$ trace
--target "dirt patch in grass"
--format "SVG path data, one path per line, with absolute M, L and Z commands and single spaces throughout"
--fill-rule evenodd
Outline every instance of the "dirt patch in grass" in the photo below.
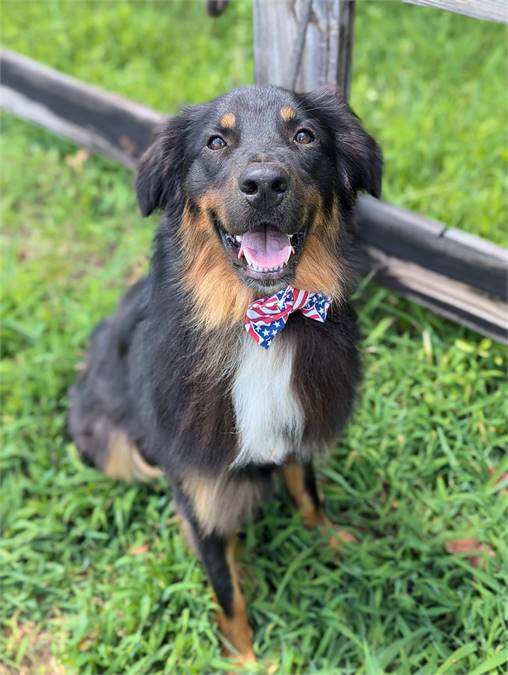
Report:
M 7 654 L 11 656 L 10 664 L 0 663 L 0 675 L 65 675 L 66 671 L 64 667 L 55 657 L 52 652 L 52 647 L 55 642 L 55 636 L 48 632 L 37 628 L 31 621 L 19 626 L 16 621 L 13 629 L 6 634 L 7 644 Z

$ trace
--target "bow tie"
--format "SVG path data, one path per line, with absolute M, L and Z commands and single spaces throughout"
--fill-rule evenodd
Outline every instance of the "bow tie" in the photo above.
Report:
M 290 314 L 299 311 L 308 318 L 321 322 L 325 321 L 327 313 L 331 300 L 330 296 L 320 293 L 313 293 L 288 286 L 271 297 L 255 301 L 248 306 L 244 323 L 245 329 L 255 342 L 265 349 L 269 348 L 275 335 L 284 328 Z

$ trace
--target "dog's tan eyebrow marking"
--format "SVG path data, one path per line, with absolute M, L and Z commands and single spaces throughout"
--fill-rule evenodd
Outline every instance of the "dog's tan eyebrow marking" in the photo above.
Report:
M 282 119 L 287 122 L 292 120 L 295 119 L 296 115 L 295 110 L 289 106 L 284 106 L 280 109 L 279 113 Z
M 221 127 L 231 129 L 235 127 L 236 122 L 236 118 L 235 114 L 231 112 L 227 112 L 220 118 L 219 123 Z

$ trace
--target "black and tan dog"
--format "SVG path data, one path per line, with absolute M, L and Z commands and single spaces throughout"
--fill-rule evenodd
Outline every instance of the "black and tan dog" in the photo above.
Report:
M 234 538 L 239 527 L 270 494 L 274 473 L 281 472 L 306 524 L 330 529 L 317 492 L 312 463 L 318 452 L 336 441 L 350 415 L 360 375 L 355 316 L 348 302 L 351 279 L 348 231 L 358 190 L 379 196 L 382 167 L 381 151 L 340 96 L 329 89 L 301 96 L 272 86 L 238 89 L 212 102 L 188 108 L 170 120 L 141 160 L 135 189 L 143 216 L 160 209 L 163 217 L 155 239 L 150 275 L 127 290 L 116 313 L 102 322 L 93 333 L 86 367 L 71 392 L 70 430 L 82 455 L 113 478 L 148 479 L 163 471 L 170 483 L 179 513 L 206 568 L 220 607 L 219 624 L 223 635 L 244 661 L 254 658 L 244 599 L 240 590 L 234 562 Z M 286 326 L 262 345 L 255 340 L 244 319 L 253 302 L 287 290 L 304 291 L 327 316 L 324 321 L 300 310 L 284 314 Z

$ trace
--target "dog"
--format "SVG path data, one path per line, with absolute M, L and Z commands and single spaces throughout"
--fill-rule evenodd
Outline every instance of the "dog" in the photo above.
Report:
M 191 544 L 203 562 L 218 603 L 218 626 L 230 650 L 242 663 L 255 659 L 251 631 L 234 561 L 235 537 L 239 528 L 272 493 L 275 474 L 281 474 L 306 526 L 317 526 L 335 547 L 351 535 L 335 531 L 325 515 L 314 476 L 313 459 L 337 441 L 350 415 L 361 376 L 356 316 L 349 302 L 353 276 L 350 234 L 357 195 L 361 190 L 380 197 L 383 153 L 338 92 L 326 88 L 302 95 L 272 86 L 253 86 L 235 90 L 208 103 L 188 107 L 167 122 L 140 161 L 135 187 L 142 216 L 162 212 L 148 275 L 126 291 L 115 314 L 99 323 L 91 337 L 86 364 L 71 392 L 70 432 L 83 458 L 112 477 L 128 480 L 148 480 L 163 473 L 170 483 L 175 504 Z

